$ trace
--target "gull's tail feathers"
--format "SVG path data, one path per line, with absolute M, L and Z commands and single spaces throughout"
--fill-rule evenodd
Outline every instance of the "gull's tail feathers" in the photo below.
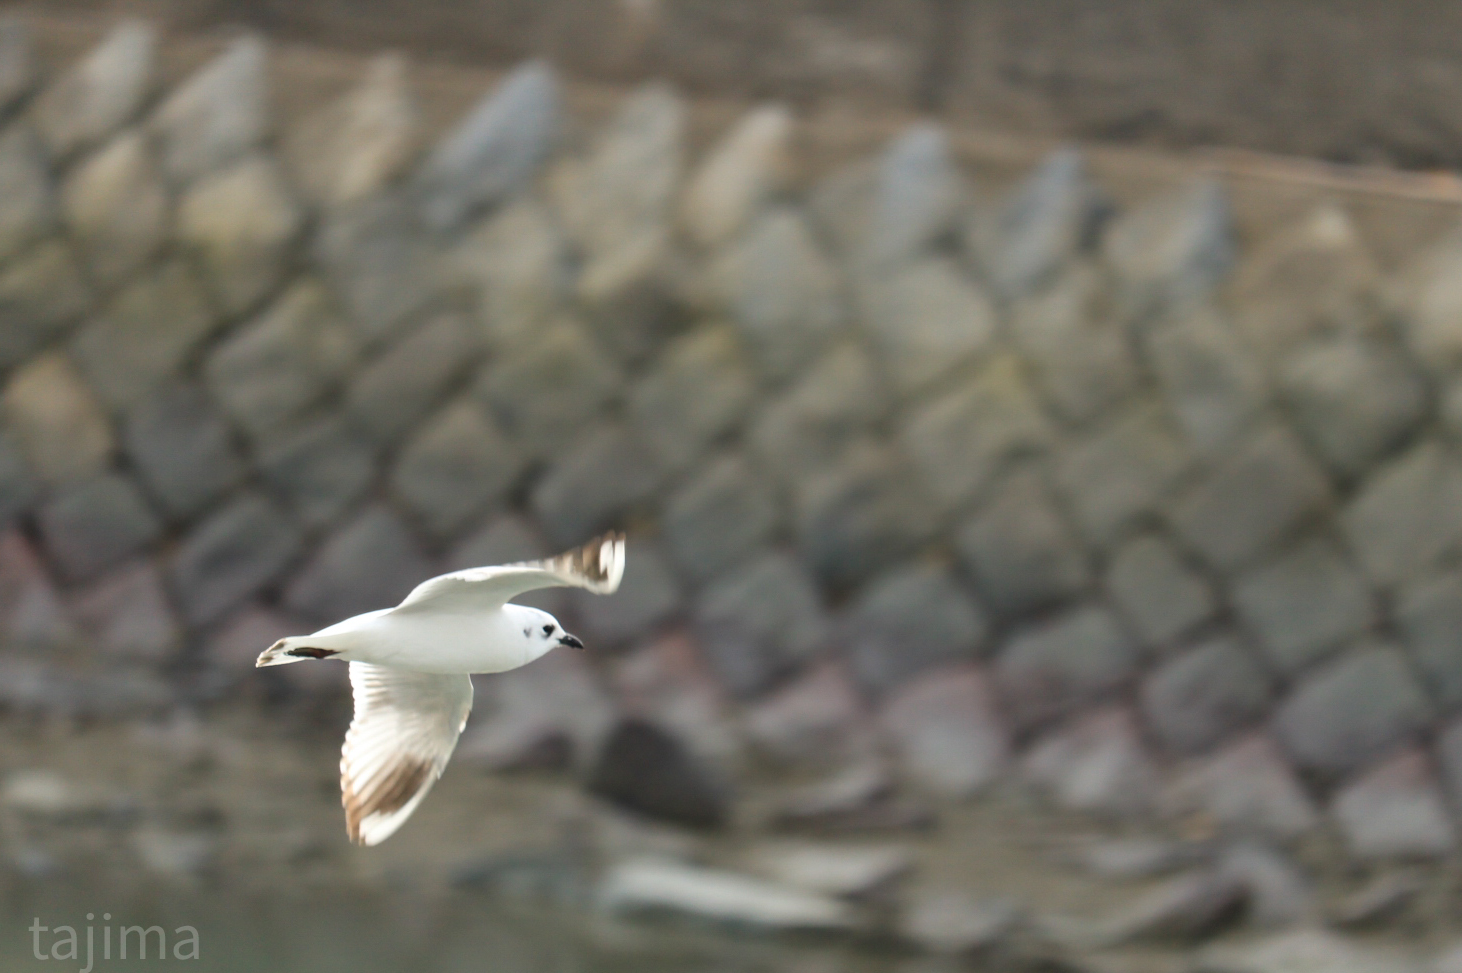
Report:
M 279 640 L 261 653 L 256 662 L 256 667 L 265 667 L 289 664 L 307 660 L 328 658 L 338 654 L 339 650 L 309 645 L 310 637 L 288 637 Z

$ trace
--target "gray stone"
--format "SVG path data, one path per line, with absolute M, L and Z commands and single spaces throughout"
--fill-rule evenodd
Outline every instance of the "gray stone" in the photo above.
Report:
M 1454 226 L 1431 248 L 1404 268 L 1391 289 L 1392 302 L 1399 313 L 1404 334 L 1415 357 L 1437 375 L 1449 375 L 1462 360 L 1462 353 L 1455 327 L 1456 315 L 1462 299 L 1457 283 L 1457 271 L 1462 258 L 1462 236 Z
M 894 792 L 894 781 L 883 761 L 875 758 L 855 764 L 827 778 L 796 788 L 781 802 L 769 821 L 775 827 L 788 830 L 808 829 L 827 834 L 843 833 L 851 834 L 928 829 L 933 823 L 933 813 L 921 802 L 899 799 Z
M 1427 887 L 1428 883 L 1421 873 L 1407 869 L 1378 875 L 1353 892 L 1346 894 L 1330 908 L 1330 923 L 1342 928 L 1371 926 L 1397 919 Z M 1398 812 L 1401 807 L 1393 805 Z
M 163 245 L 169 231 L 170 203 L 159 169 L 143 135 L 134 129 L 124 132 L 69 173 L 61 190 L 61 208 L 68 228 L 81 247 L 92 276 L 105 286 L 120 283 L 151 260 Z
M 542 339 L 541 329 L 569 298 L 571 269 L 563 236 L 544 204 L 525 195 L 470 230 L 450 251 L 449 266 L 452 277 L 475 295 L 480 319 L 491 347 L 503 352 L 532 347 Z
M 879 722 L 891 739 L 905 772 L 919 785 L 943 795 L 965 797 L 992 783 L 1005 771 L 1012 743 L 999 711 L 993 685 L 983 670 L 970 664 L 933 669 L 908 681 L 891 695 L 879 714 Z
M 183 245 L 197 255 L 224 310 L 234 314 L 246 312 L 274 289 L 284 273 L 296 238 L 304 227 L 304 213 L 291 197 L 277 163 L 263 154 L 249 154 L 226 167 L 198 179 L 179 200 L 176 234 Z
M 136 402 L 173 373 L 214 328 L 217 320 L 194 276 L 180 261 L 169 261 L 126 287 L 78 334 L 71 348 L 98 394 L 113 408 L 124 408 Z
M 835 464 L 852 443 L 858 440 L 883 411 L 886 397 L 878 381 L 871 358 L 858 346 L 851 343 L 839 344 L 807 369 L 799 383 L 767 406 L 749 430 L 749 445 L 766 467 L 794 480 Z
M 1271 695 L 1270 679 L 1235 638 L 1219 636 L 1165 663 L 1144 681 L 1141 693 L 1143 713 L 1159 739 L 1170 749 L 1184 754 L 1206 750 L 1238 729 L 1262 716 Z
M 1026 726 L 1045 721 L 1124 683 L 1136 668 L 1138 653 L 1134 642 L 1107 608 L 1087 604 L 1016 632 L 996 661 L 995 675 L 1008 711 L 1018 724 Z
M 1337 545 L 1323 536 L 1302 542 L 1276 560 L 1245 573 L 1236 580 L 1233 595 L 1239 615 L 1259 639 L 1272 666 L 1284 673 L 1293 673 L 1329 653 L 1334 647 L 1372 625 L 1378 613 L 1369 589 Z
M 11 436 L 0 432 L 0 530 L 6 529 L 13 519 L 26 510 L 37 500 L 40 494 L 40 485 Z
M 709 661 L 732 692 L 745 696 L 766 688 L 768 684 L 808 660 L 824 643 L 828 630 L 817 589 L 804 570 L 785 553 L 767 553 L 722 578 L 702 592 L 695 604 L 695 623 Z
M 1251 734 L 1211 756 L 1186 767 L 1172 777 L 1161 798 L 1161 808 L 1170 816 L 1200 815 L 1230 832 L 1249 833 L 1286 840 L 1305 834 L 1319 824 L 1319 814 L 1276 744 L 1266 735 Z
M 934 535 L 939 526 L 935 505 L 914 477 L 906 459 L 889 449 L 866 441 L 851 446 L 838 466 L 795 483 L 795 529 L 804 553 L 816 574 L 835 584 L 847 584 L 866 577 L 909 552 Z
M 233 41 L 226 50 L 196 72 L 163 102 L 147 124 L 161 144 L 164 169 L 174 182 L 186 182 L 220 168 L 258 145 L 268 132 L 267 51 L 263 40 L 248 34 Z
M 1253 358 L 1228 320 L 1212 304 L 1205 304 L 1147 334 L 1146 348 L 1166 395 L 1167 402 L 1194 451 L 1212 457 L 1230 445 L 1256 418 L 1265 400 L 1264 380 L 1258 362 Z
M 122 474 L 109 473 L 72 486 L 45 502 L 37 515 L 43 541 L 62 576 L 75 581 L 87 580 L 142 549 L 159 535 L 163 525 L 147 504 L 137 487 Z
M 852 670 L 860 682 L 874 692 L 887 691 L 921 671 L 940 664 L 972 659 L 980 653 L 986 634 L 986 622 L 978 606 L 945 570 L 931 565 L 912 565 L 895 568 L 875 578 L 857 595 L 839 624 L 840 634 Z
M 484 97 L 462 122 L 433 149 L 417 174 L 416 185 L 425 219 L 438 230 L 453 229 L 476 211 L 498 204 L 528 182 L 555 144 L 561 113 L 559 86 L 552 68 L 544 61 L 531 61 L 516 68 L 491 95 Z
M 182 643 L 183 631 L 168 602 L 159 572 L 149 560 L 140 560 L 121 568 L 84 589 L 71 600 L 70 607 L 89 643 L 114 656 L 142 660 L 158 661 L 170 657 Z
M 579 325 L 566 318 L 536 334 L 533 342 L 493 360 L 475 389 L 502 429 L 529 455 L 543 458 L 557 453 L 619 394 L 623 380 L 620 370 L 594 344 Z
M 1146 811 L 1156 798 L 1157 771 L 1142 742 L 1136 719 L 1126 708 L 1103 708 L 1080 717 L 1038 740 L 1025 755 L 1021 769 L 1022 777 L 1049 792 L 1060 808 L 1127 816 Z
M 816 223 L 820 236 L 828 240 L 842 259 L 850 262 L 856 260 L 865 245 L 871 222 L 876 178 L 876 162 L 872 159 L 860 159 L 837 169 L 814 185 L 807 199 L 809 215 Z
M 1419 751 L 1407 749 L 1348 784 L 1337 793 L 1331 808 L 1353 855 L 1361 859 L 1408 857 L 1439 857 L 1453 850 L 1456 844 L 1456 834 L 1445 803 L 1427 758 Z
M 635 542 L 627 549 L 625 574 L 618 592 L 611 599 L 576 590 L 569 593 L 574 616 L 578 619 L 584 639 L 609 647 L 645 637 L 676 614 L 681 604 L 681 584 L 659 550 L 644 542 Z
M 365 342 L 374 343 L 394 337 L 403 328 L 409 326 L 440 290 L 436 248 L 405 201 L 394 193 L 370 198 L 330 213 L 313 244 L 314 257 L 328 270 Z
M 1453 719 L 1437 727 L 1435 742 L 1435 758 L 1441 778 L 1453 806 L 1462 804 L 1462 722 Z
M 1360 492 L 1350 502 L 1340 517 L 1345 537 L 1367 575 L 1378 584 L 1391 586 L 1409 579 L 1455 550 L 1462 541 L 1462 467 L 1450 449 L 1433 439 L 1427 439 L 1372 474 Z
M 1056 932 L 1058 941 L 1065 939 L 1068 946 L 1079 948 L 1110 947 L 1145 941 L 1191 941 L 1210 936 L 1232 921 L 1245 906 L 1246 888 L 1236 877 L 1216 869 L 1200 869 L 1166 880 L 1124 905 L 1088 924 L 1079 921 L 1062 926 L 1059 921 L 1047 925 Z
M 791 164 L 792 114 L 784 105 L 774 103 L 760 106 L 745 113 L 708 153 L 688 182 L 680 204 L 680 221 L 691 240 L 702 247 L 711 248 L 728 242 L 747 226 L 755 213 L 787 180 Z
M 823 843 L 776 841 L 753 848 L 749 856 L 751 867 L 767 877 L 807 891 L 856 900 L 875 896 L 888 889 L 913 867 L 913 856 L 906 848 L 896 845 L 870 846 L 836 845 Z
M 38 240 L 53 227 L 55 220 L 55 204 L 51 180 L 41 148 L 33 130 L 25 122 L 12 122 L 0 135 L 0 259 L 8 259 Z
M 589 263 L 574 281 L 573 295 L 597 341 L 623 364 L 636 367 L 662 347 L 685 322 L 680 300 L 685 297 L 686 279 L 695 273 L 686 266 L 684 255 L 671 242 L 668 227 L 656 224 Z
M 1126 332 L 1108 308 L 1107 279 L 1089 261 L 1073 265 L 1044 290 L 1017 301 L 1012 308 L 1011 334 L 1019 347 L 1029 358 L 1038 385 L 1061 419 L 1080 424 L 1096 418 L 1127 395 L 1135 386 L 1139 375 Z
M 1423 684 L 1432 698 L 1443 708 L 1450 709 L 1462 703 L 1462 574 L 1450 572 L 1426 581 L 1406 591 L 1395 607 L 1395 619 L 1410 655 L 1421 674 Z
M 433 574 L 432 566 L 398 516 L 379 503 L 359 512 L 326 539 L 286 588 L 283 601 L 290 608 L 315 621 L 332 622 L 370 610 L 396 605 L 414 586 Z
M 789 379 L 815 357 L 841 327 L 845 313 L 837 272 L 821 253 L 803 218 L 791 209 L 780 207 L 768 210 L 753 221 L 743 236 L 723 252 L 710 270 L 720 302 L 742 332 L 764 377 L 774 382 Z
M 451 571 L 474 567 L 516 563 L 541 559 L 554 553 L 533 524 L 520 514 L 506 513 L 492 519 L 453 548 L 448 555 L 445 570 Z M 513 602 L 539 608 L 561 617 L 568 609 L 570 592 L 562 588 L 544 588 L 514 597 Z
M 1145 404 L 1123 412 L 1101 428 L 1067 448 L 1056 464 L 1056 479 L 1083 535 L 1093 544 L 1106 545 L 1146 514 L 1154 510 L 1189 466 L 1189 452 L 1165 415 L 1155 406 Z
M 195 626 L 214 621 L 273 581 L 301 550 L 302 538 L 300 532 L 276 506 L 258 494 L 245 493 L 199 524 L 180 544 L 170 564 L 170 580 L 184 614 Z
M 609 735 L 590 772 L 586 786 L 590 792 L 630 810 L 654 818 L 698 828 L 714 828 L 726 824 L 730 811 L 730 796 L 723 782 L 707 767 L 680 740 L 652 722 L 631 717 L 620 722 Z
M 1424 417 L 1426 406 L 1425 389 L 1420 379 L 1394 350 L 1379 342 L 1341 339 L 1312 344 L 1285 366 L 1279 380 L 1301 434 L 1330 467 L 1344 477 L 1358 477 L 1378 458 L 1398 444 Z
M 1194 973 L 1421 973 L 1420 967 L 1394 948 L 1360 944 L 1320 929 L 1301 929 L 1292 932 L 1280 933 L 1254 942 L 1214 945 L 1200 954 Z
M 42 356 L 11 375 L 0 400 L 0 407 L 15 443 L 38 478 L 47 485 L 59 485 L 90 478 L 106 468 L 114 450 L 114 440 L 108 417 L 66 355 L 58 352 Z
M 1275 714 L 1274 729 L 1280 741 L 1301 767 L 1321 773 L 1339 774 L 1367 764 L 1404 739 L 1424 729 L 1433 713 L 1401 652 L 1389 646 L 1365 645 L 1310 673 Z
M 903 397 L 920 391 L 984 351 L 994 335 L 996 316 L 990 302 L 947 258 L 931 257 L 912 262 L 888 276 L 867 282 L 863 290 L 864 324 L 896 391 Z
M 369 440 L 340 418 L 330 417 L 310 422 L 263 446 L 259 454 L 259 467 L 267 483 L 303 525 L 313 529 L 328 524 L 366 492 L 375 476 L 375 452 Z
M 1029 388 L 1018 360 L 1004 355 L 990 361 L 970 380 L 923 405 L 910 415 L 897 432 L 898 442 L 911 459 L 936 498 L 950 508 L 974 497 L 1000 467 L 1014 458 L 1042 451 L 1049 443 L 1050 431 L 1039 406 Z
M 31 23 L 21 15 L 6 15 L 0 22 L 0 110 L 8 110 L 21 97 L 30 91 L 36 81 L 36 69 Z
M 975 578 L 982 599 L 999 615 L 1010 618 L 1058 604 L 1079 595 L 1087 586 L 1089 573 L 1084 552 L 1041 477 L 1032 469 L 1015 470 L 998 485 L 988 503 L 953 535 L 961 559 Z
M 666 348 L 659 362 L 629 394 L 628 413 L 640 436 L 667 469 L 683 469 L 692 465 L 712 441 L 738 424 L 750 406 L 754 388 L 735 335 L 726 328 L 706 328 L 680 338 Z
M 1115 552 L 1108 566 L 1106 586 L 1123 615 L 1150 647 L 1165 648 L 1185 633 L 1212 617 L 1217 607 L 1213 590 L 1206 580 L 1182 559 L 1162 534 L 1145 534 L 1130 541 Z
M 180 384 L 162 389 L 127 412 L 123 429 L 123 444 L 143 483 L 167 512 L 176 517 L 188 517 L 200 511 L 245 476 L 245 467 L 229 428 L 201 387 L 193 384 Z
M 1225 571 L 1241 568 L 1272 548 L 1307 521 L 1327 511 L 1331 503 L 1330 487 L 1323 474 L 1286 429 L 1270 425 L 1245 442 L 1178 502 L 1171 517 L 1179 535 L 1212 565 Z
M 1063 148 L 1050 153 L 1036 169 L 993 210 L 965 221 L 965 244 L 981 273 L 1000 297 L 1011 300 L 1031 294 L 1051 282 L 1067 263 L 1093 247 L 1107 204 L 1087 173 L 1081 154 L 1075 148 Z
M 331 104 L 321 107 L 300 121 L 283 146 L 283 155 L 290 166 L 294 182 L 309 200 L 326 207 L 344 206 L 376 193 L 404 170 L 416 147 L 418 114 L 406 82 L 406 59 L 396 52 L 378 56 L 368 64 L 359 83 Z
M 443 540 L 456 532 L 476 515 L 502 501 L 524 470 L 526 460 L 521 451 L 498 431 L 475 400 L 465 396 L 448 405 L 426 421 L 418 432 L 404 446 L 389 481 L 392 490 L 432 536 Z
M 767 542 L 779 525 L 780 511 L 764 482 L 739 455 L 728 454 L 708 462 L 693 479 L 668 499 L 661 516 L 661 527 L 666 545 L 679 566 L 696 582 L 705 582 L 745 559 Z
M 968 956 L 984 953 L 996 947 L 1020 922 L 1022 909 L 1009 900 L 977 900 L 964 893 L 928 889 L 916 894 L 906 903 L 898 920 L 898 934 L 903 939 L 930 953 L 951 956 Z
M 613 914 L 676 914 L 737 929 L 782 930 L 844 930 L 855 924 L 849 906 L 837 900 L 733 873 L 671 862 L 654 856 L 627 860 L 613 867 L 600 883 L 597 899 L 602 908 Z
M 1314 921 L 1318 913 L 1312 881 L 1300 867 L 1286 855 L 1262 844 L 1243 842 L 1226 849 L 1216 863 L 1218 872 L 1242 885 L 1245 893 L 1244 921 L 1247 925 L 1272 929 L 1291 927 Z
M 22 361 L 38 348 L 59 335 L 89 308 L 90 292 L 69 249 L 62 243 L 53 241 L 40 246 L 0 270 L 0 366 L 10 367 Z
M 609 528 L 633 508 L 647 500 L 663 479 L 655 457 L 630 430 L 617 423 L 601 423 L 582 434 L 535 485 L 529 499 L 551 539 L 564 546 L 580 543 L 597 532 Z
M 296 283 L 252 321 L 226 338 L 209 355 L 204 370 L 211 388 L 234 419 L 255 437 L 261 437 L 320 399 L 342 379 L 358 354 L 355 337 L 339 314 L 324 287 L 309 279 Z
M 1118 304 L 1124 319 L 1140 324 L 1160 313 L 1169 312 L 1208 297 L 1226 275 L 1234 260 L 1230 204 L 1225 189 L 1214 179 L 1201 179 L 1152 201 L 1118 218 L 1104 236 L 1102 248 L 1119 281 Z
M 917 122 L 891 141 L 878 158 L 865 254 L 870 264 L 881 269 L 915 257 L 951 231 L 966 195 L 964 180 L 953 159 L 947 134 L 939 125 Z
M 354 420 L 377 442 L 387 443 L 399 437 L 440 401 L 453 384 L 472 366 L 479 350 L 477 338 L 467 321 L 458 315 L 446 313 L 427 321 L 356 372 L 346 393 L 347 409 Z
M 151 92 L 154 81 L 155 32 L 149 24 L 135 20 L 124 20 L 111 30 L 107 37 L 84 58 L 40 94 L 32 110 L 37 126 L 53 158 L 64 159 L 80 149 L 99 143 L 133 118 Z
M 475 688 L 482 702 L 478 711 L 486 718 L 470 722 L 456 754 L 472 766 L 493 770 L 525 769 L 548 762 L 543 759 L 557 757 L 559 765 L 587 770 L 618 718 L 614 703 L 603 688 L 598 674 L 584 653 L 552 651 L 537 664 L 476 680 Z
M 16 528 L 0 533 L 0 631 L 11 645 L 41 647 L 75 643 L 78 633 L 35 548 Z
M 816 664 L 744 710 L 743 732 L 759 754 L 785 767 L 812 766 L 825 770 L 867 758 L 878 746 L 855 683 L 840 659 Z

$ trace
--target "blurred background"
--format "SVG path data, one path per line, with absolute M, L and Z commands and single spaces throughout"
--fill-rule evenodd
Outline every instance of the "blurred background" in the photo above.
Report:
M 137 969 L 192 960 L 204 970 L 772 971 L 1162 973 L 1462 972 L 1457 830 L 1462 802 L 1462 269 L 1459 8 L 1438 2 L 1338 3 L 566 0 L 51 2 L 0 9 L 0 955 L 5 968 Z M 533 593 L 590 647 L 476 682 L 476 709 L 446 775 L 407 825 L 380 848 L 349 846 L 339 805 L 338 749 L 351 712 L 343 665 L 315 661 L 257 672 L 253 659 L 271 643 L 395 601 L 436 572 L 550 555 L 612 528 L 629 532 L 629 568 L 619 594 Z M 146 959 L 120 959 L 122 927 L 153 927 Z

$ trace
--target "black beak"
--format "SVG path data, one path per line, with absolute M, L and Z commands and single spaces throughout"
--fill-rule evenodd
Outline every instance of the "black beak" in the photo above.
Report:
M 559 639 L 557 644 L 580 650 L 584 649 L 584 645 L 580 639 L 570 634 L 565 633 Z

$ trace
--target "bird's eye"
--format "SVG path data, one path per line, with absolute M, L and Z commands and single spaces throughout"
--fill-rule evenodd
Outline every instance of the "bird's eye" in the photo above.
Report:
M 555 630 L 556 626 L 552 624 L 545 624 L 543 627 L 543 633 L 545 637 L 551 636 Z

